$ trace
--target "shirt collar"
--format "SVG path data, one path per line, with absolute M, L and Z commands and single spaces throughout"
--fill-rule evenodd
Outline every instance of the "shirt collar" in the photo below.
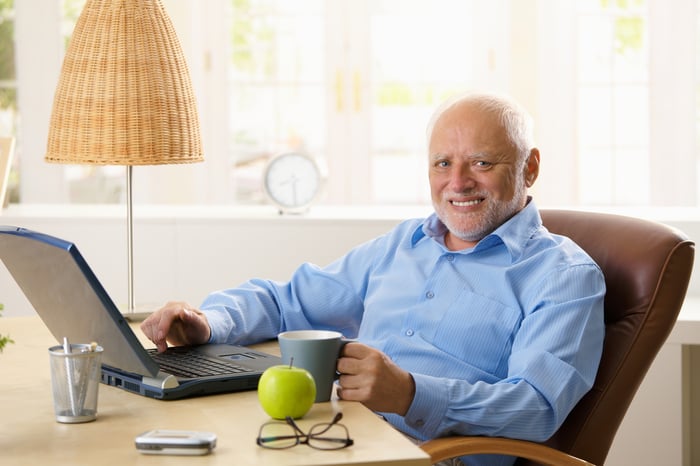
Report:
M 525 207 L 491 233 L 478 242 L 472 250 L 483 250 L 502 243 L 514 260 L 520 256 L 527 242 L 532 235 L 542 224 L 539 212 L 532 198 L 528 195 L 528 201 Z M 422 222 L 413 233 L 411 240 L 411 246 L 415 246 L 419 241 L 426 237 L 431 238 L 444 246 L 444 236 L 447 231 L 446 227 L 434 212 Z

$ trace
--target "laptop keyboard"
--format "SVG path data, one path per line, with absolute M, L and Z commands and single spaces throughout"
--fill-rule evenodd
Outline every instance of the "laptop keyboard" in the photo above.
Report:
M 180 377 L 192 378 L 209 376 L 224 375 L 235 373 L 247 372 L 251 372 L 251 369 L 246 368 L 195 352 L 188 348 L 184 347 L 169 348 L 165 353 L 159 353 L 154 349 L 149 350 L 150 355 L 160 366 L 164 372 Z

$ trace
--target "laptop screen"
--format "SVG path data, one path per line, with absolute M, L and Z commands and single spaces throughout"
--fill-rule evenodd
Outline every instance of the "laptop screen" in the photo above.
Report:
M 124 370 L 146 376 L 158 374 L 158 366 L 147 353 L 123 316 L 96 277 L 74 244 L 54 237 L 22 228 L 0 225 L 0 258 L 27 298 L 59 343 L 66 337 L 73 343 L 89 343 L 94 340 L 104 348 L 103 363 Z

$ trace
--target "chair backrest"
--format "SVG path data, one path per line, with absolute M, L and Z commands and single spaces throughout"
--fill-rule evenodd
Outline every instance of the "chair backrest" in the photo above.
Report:
M 653 360 L 674 326 L 688 287 L 694 259 L 694 243 L 677 230 L 659 223 L 617 215 L 572 211 L 542 209 L 543 224 L 553 233 L 568 236 L 583 248 L 601 267 L 606 281 L 605 313 L 606 333 L 602 358 L 594 387 L 578 404 L 555 435 L 546 444 L 596 464 L 603 464 L 619 426 L 636 392 Z

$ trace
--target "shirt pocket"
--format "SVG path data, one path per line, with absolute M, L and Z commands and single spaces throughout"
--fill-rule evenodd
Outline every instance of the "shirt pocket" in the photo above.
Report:
M 443 351 L 470 365 L 492 374 L 500 370 L 507 370 L 507 357 L 510 352 L 514 334 L 520 323 L 521 317 L 520 311 L 488 298 L 465 290 L 460 297 L 446 311 L 438 326 L 435 334 L 434 345 Z

